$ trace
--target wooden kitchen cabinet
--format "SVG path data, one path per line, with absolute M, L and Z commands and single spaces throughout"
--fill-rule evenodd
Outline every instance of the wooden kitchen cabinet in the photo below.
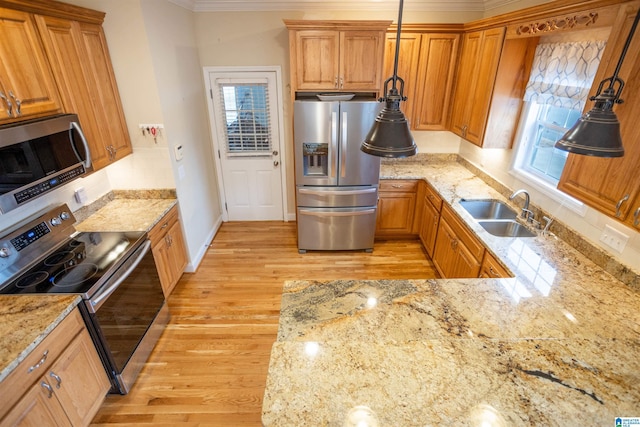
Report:
M 433 258 L 434 251 L 440 217 L 440 214 L 443 202 L 438 194 L 430 185 L 425 183 L 425 194 L 422 202 L 423 204 L 422 217 L 419 235 L 419 237 L 430 258 Z
M 558 187 L 562 191 L 578 199 L 605 214 L 637 229 L 636 218 L 640 224 L 640 142 L 640 128 L 637 123 L 640 112 L 640 38 L 636 36 L 632 40 L 618 76 L 626 83 L 620 97 L 627 102 L 614 106 L 614 110 L 620 122 L 621 135 L 625 152 L 624 156 L 619 158 L 600 158 L 588 156 L 569 154 Z M 638 9 L 640 2 L 635 2 L 622 6 L 613 28 L 601 64 L 594 81 L 590 96 L 594 95 L 601 80 L 612 75 Z M 589 110 L 594 106 L 593 102 L 588 102 L 584 110 Z
M 387 237 L 391 236 L 400 237 L 405 237 L 414 236 L 418 233 L 414 231 L 414 222 L 418 189 L 418 180 L 380 180 L 378 207 L 376 226 L 376 237 Z
M 513 277 L 498 261 L 489 251 L 485 251 L 484 259 L 483 259 L 479 276 L 481 278 L 502 278 Z
M 328 21 L 284 20 L 289 32 L 292 93 L 299 91 L 324 92 L 379 92 L 381 84 L 385 31 L 392 21 Z
M 3 416 L 0 424 L 5 425 L 38 426 L 85 426 L 89 424 L 101 405 L 110 387 L 110 383 L 90 336 L 77 309 L 63 320 L 18 366 L 0 385 L 4 402 L 0 406 Z
M 178 207 L 176 204 L 152 229 L 148 234 L 152 244 L 152 250 L 156 264 L 165 297 L 170 295 L 183 273 L 188 261 L 187 258 L 185 245 L 178 213 Z
M 447 126 L 450 100 L 460 35 L 458 33 L 428 32 L 416 33 L 403 31 L 401 35 L 399 59 L 398 64 L 398 75 L 405 80 L 404 95 L 408 98 L 406 102 L 401 103 L 401 108 L 410 122 L 411 128 L 417 130 L 446 130 Z M 393 71 L 396 40 L 396 35 L 389 33 L 387 37 L 385 52 L 384 78 L 392 77 Z M 412 25 L 412 31 L 421 31 L 418 25 Z
M 488 115 L 502 48 L 505 31 L 504 27 L 485 30 L 473 31 L 465 34 L 463 40 L 452 104 L 450 130 L 456 134 L 477 145 L 482 146 L 483 136 Z
M 478 239 L 471 233 L 448 205 L 444 204 L 443 206 L 436 239 L 433 258 L 434 265 L 443 278 L 475 278 L 479 276 L 481 264 L 484 255 L 485 249 Z
M 131 153 L 132 148 L 110 59 L 103 31 L 100 25 L 85 23 L 47 16 L 37 15 L 36 20 L 43 41 L 48 59 L 52 65 L 53 71 L 59 86 L 65 113 L 76 113 L 87 139 L 92 158 L 93 169 L 97 170 Z
M 62 109 L 54 79 L 47 61 L 31 14 L 26 12 L 4 8 L 0 8 L 0 123 L 22 120 L 57 113 Z

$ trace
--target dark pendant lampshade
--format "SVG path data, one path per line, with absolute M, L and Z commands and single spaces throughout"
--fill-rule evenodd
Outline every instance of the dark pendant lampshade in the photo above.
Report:
M 381 157 L 398 158 L 411 156 L 417 154 L 417 148 L 409 128 L 409 123 L 400 108 L 400 102 L 407 99 L 403 96 L 404 82 L 397 74 L 403 4 L 403 0 L 400 1 L 394 64 L 394 75 L 384 82 L 384 91 L 387 96 L 379 100 L 385 102 L 385 106 L 376 117 L 372 127 L 361 146 L 362 152 Z M 387 92 L 387 86 L 392 81 L 392 87 Z M 398 92 L 397 85 L 398 80 L 400 84 L 400 92 Z
M 625 82 L 617 76 L 619 72 L 640 18 L 640 11 L 638 11 L 615 70 L 613 76 L 602 81 L 599 85 L 596 95 L 589 99 L 596 102 L 594 107 L 580 118 L 568 132 L 555 144 L 555 148 L 577 154 L 601 157 L 620 157 L 624 154 L 618 118 L 613 110 L 613 105 L 624 102 L 620 97 Z M 604 91 L 602 90 L 606 82 L 610 84 Z M 618 84 L 618 89 L 614 90 L 614 84 Z

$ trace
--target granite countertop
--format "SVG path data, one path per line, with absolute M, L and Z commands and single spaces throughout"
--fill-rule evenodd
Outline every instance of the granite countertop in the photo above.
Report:
M 490 235 L 474 222 L 458 202 L 461 198 L 506 199 L 460 164 L 453 162 L 399 162 L 382 166 L 382 178 L 427 179 L 484 243 L 516 277 L 501 279 L 458 279 L 370 281 L 293 281 L 285 282 L 277 342 L 273 345 L 264 400 L 262 421 L 265 426 L 325 425 L 330 426 L 420 426 L 449 424 L 506 426 L 517 425 L 614 425 L 615 417 L 640 417 L 640 294 L 637 289 L 614 278 L 570 246 L 550 235 L 531 238 L 501 238 Z
M 98 210 L 86 219 L 75 226 L 78 231 L 88 232 L 91 231 L 148 231 L 177 203 L 177 199 L 125 199 L 114 199 Z
M 0 382 L 4 380 L 19 364 L 77 305 L 81 299 L 79 295 L 36 295 L 32 296 L 20 295 L 0 295 Z

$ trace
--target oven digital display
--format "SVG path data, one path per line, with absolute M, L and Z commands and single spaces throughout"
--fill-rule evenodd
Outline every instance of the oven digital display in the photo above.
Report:
M 18 236 L 12 239 L 11 238 L 11 243 L 17 251 L 19 251 L 25 248 L 45 235 L 51 231 L 47 226 L 45 222 L 42 222 L 29 230 Z

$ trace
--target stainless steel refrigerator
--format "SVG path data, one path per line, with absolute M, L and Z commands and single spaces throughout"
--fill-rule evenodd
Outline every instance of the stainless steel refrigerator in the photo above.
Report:
M 375 101 L 329 101 L 299 100 L 294 102 L 294 130 L 297 206 L 298 247 L 300 254 L 310 250 L 373 250 L 376 219 L 380 163 L 380 158 L 366 154 L 360 150 L 360 145 L 369 131 L 382 104 Z

